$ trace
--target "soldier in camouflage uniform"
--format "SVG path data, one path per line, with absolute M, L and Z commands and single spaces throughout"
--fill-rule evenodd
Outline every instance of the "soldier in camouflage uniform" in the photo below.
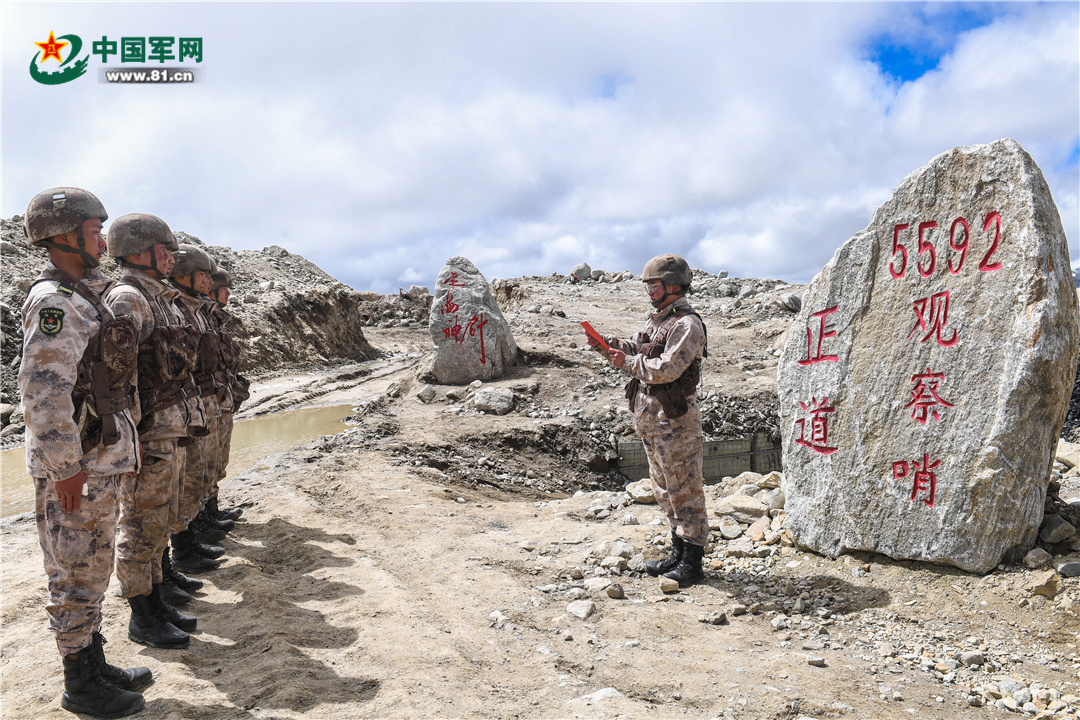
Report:
M 198 365 L 195 377 L 198 395 L 203 405 L 208 433 L 196 438 L 187 448 L 178 519 L 172 535 L 173 563 L 182 570 L 196 573 L 218 568 L 224 550 L 217 546 L 208 546 L 201 543 L 196 535 L 193 521 L 203 506 L 212 484 L 218 476 L 221 411 L 217 397 L 219 390 L 216 374 L 220 360 L 219 337 L 208 314 L 206 296 L 212 285 L 211 275 L 217 268 L 212 258 L 202 249 L 190 244 L 179 244 L 169 282 L 180 292 L 176 303 L 186 320 L 198 334 Z
M 627 390 L 636 430 L 645 445 L 653 491 L 659 506 L 665 511 L 672 533 L 672 553 L 664 560 L 648 562 L 646 568 L 650 575 L 660 575 L 677 580 L 682 588 L 704 580 L 702 561 L 709 534 L 702 475 L 703 448 L 701 416 L 696 399 L 701 360 L 706 354 L 706 331 L 701 318 L 684 298 L 693 279 L 687 261 L 676 255 L 660 255 L 646 264 L 642 274 L 655 313 L 651 314 L 644 328 L 627 340 L 605 336 L 611 363 L 631 377 Z M 589 336 L 587 343 L 602 352 L 598 343 Z
M 241 508 L 223 510 L 218 507 L 219 481 L 225 477 L 230 455 L 234 413 L 249 396 L 249 381 L 239 374 L 241 347 L 230 331 L 233 316 L 225 309 L 228 303 L 233 282 L 229 272 L 220 268 L 211 275 L 212 286 L 209 298 L 214 304 L 211 312 L 220 336 L 222 369 L 227 393 L 219 396 L 222 418 L 221 442 L 219 449 L 219 477 L 213 483 L 205 509 L 208 518 L 219 522 L 225 531 L 227 522 L 233 521 L 243 513 Z
M 65 689 L 60 705 L 70 711 L 100 717 L 120 717 L 142 709 L 145 699 L 134 690 L 150 682 L 152 673 L 145 667 L 119 669 L 104 661 L 101 606 L 112 570 L 120 479 L 137 470 L 139 453 L 135 424 L 129 410 L 133 395 L 135 331 L 130 320 L 115 317 L 99 300 L 111 279 L 95 269 L 106 248 L 101 231 L 108 214 L 96 196 L 80 188 L 60 187 L 41 192 L 30 201 L 24 221 L 30 245 L 48 248 L 50 261 L 31 287 L 22 309 L 23 345 L 18 381 L 25 413 L 27 472 L 35 481 L 37 527 L 48 577 L 49 601 L 45 609 L 63 661 Z
M 170 534 L 178 519 L 180 484 L 187 454 L 179 442 L 188 436 L 189 418 L 200 409 L 186 402 L 185 385 L 194 388 L 191 376 L 195 366 L 195 351 L 186 321 L 175 304 L 179 291 L 164 284 L 174 264 L 171 252 L 179 247 L 167 223 L 150 214 L 129 214 L 116 219 L 110 226 L 108 251 L 124 268 L 121 279 L 106 295 L 106 303 L 116 314 L 131 317 L 139 330 L 137 427 L 144 452 L 141 471 L 121 482 L 118 553 L 116 572 L 123 596 L 130 604 L 129 637 L 136 642 L 158 648 L 183 648 L 189 645 L 188 633 L 196 628 L 197 618 L 178 612 L 172 605 L 191 601 L 190 594 L 176 586 L 162 568 Z

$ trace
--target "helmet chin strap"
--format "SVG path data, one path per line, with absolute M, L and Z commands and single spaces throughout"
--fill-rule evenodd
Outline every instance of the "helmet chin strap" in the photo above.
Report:
M 194 288 L 194 276 L 193 273 L 188 277 L 192 277 L 192 285 L 190 286 L 185 285 L 179 281 L 179 278 L 175 277 L 170 278 L 170 283 L 179 289 L 189 295 L 196 296 L 200 294 Z
M 650 303 L 655 309 L 659 309 L 666 301 L 670 296 L 682 296 L 684 293 L 681 289 L 677 292 L 668 292 L 665 284 L 665 292 L 663 296 L 657 300 L 651 300 Z
M 101 262 L 86 251 L 85 238 L 83 234 L 82 225 L 80 224 L 76 231 L 77 233 L 78 248 L 72 248 L 64 244 L 58 243 L 51 240 L 43 240 L 39 244 L 46 247 L 53 248 L 68 253 L 80 255 L 84 263 L 87 268 L 97 268 Z
M 156 275 L 157 279 L 162 280 L 166 278 L 165 274 L 158 265 L 157 260 L 157 255 L 151 248 L 151 261 L 150 265 L 143 265 L 132 262 L 123 257 L 118 260 L 126 267 L 135 269 L 152 273 Z

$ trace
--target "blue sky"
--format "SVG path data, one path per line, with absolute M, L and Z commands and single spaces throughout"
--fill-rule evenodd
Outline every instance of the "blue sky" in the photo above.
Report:
M 678 4 L 266 3 L 2 3 L 2 215 L 20 214 L 33 193 L 53 185 L 80 185 L 97 192 L 113 215 L 147 211 L 210 243 L 257 249 L 274 243 L 304 255 L 355 288 L 388 291 L 414 283 L 430 285 L 446 257 L 464 253 L 490 278 L 567 272 L 583 259 L 598 268 L 639 270 L 647 258 L 664 251 L 684 253 L 696 268 L 805 283 L 822 268 L 838 246 L 862 228 L 903 177 L 951 147 L 1013 137 L 1041 166 L 1060 210 L 1075 262 L 1080 261 L 1080 12 L 1078 3 L 713 3 Z M 50 31 L 83 38 L 203 37 L 204 61 L 167 64 L 196 69 L 199 81 L 190 85 L 115 85 L 98 80 L 102 62 L 92 56 L 88 75 L 63 85 L 41 86 L 30 77 L 27 65 Z

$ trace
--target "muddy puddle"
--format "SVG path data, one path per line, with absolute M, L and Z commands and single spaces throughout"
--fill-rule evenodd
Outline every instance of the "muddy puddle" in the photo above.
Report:
M 235 424 L 231 445 L 231 456 L 228 471 L 229 477 L 239 474 L 255 465 L 261 457 L 295 448 L 323 435 L 334 434 L 347 428 L 340 420 L 353 412 L 351 405 L 293 410 L 240 421 Z M 32 480 L 25 474 L 25 449 L 21 447 L 0 452 L 0 516 L 4 517 L 33 510 L 34 496 Z

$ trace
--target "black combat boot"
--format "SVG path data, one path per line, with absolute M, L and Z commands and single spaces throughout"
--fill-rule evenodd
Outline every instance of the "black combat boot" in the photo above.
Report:
M 184 606 L 192 600 L 192 595 L 182 589 L 175 584 L 169 576 L 163 573 L 163 578 L 161 583 L 155 587 L 160 587 L 160 591 L 164 600 L 171 606 Z
M 149 594 L 127 598 L 131 609 L 131 616 L 128 627 L 128 638 L 135 642 L 152 647 L 166 649 L 181 649 L 189 646 L 189 635 L 160 617 Z
M 670 571 L 674 569 L 679 563 L 682 557 L 684 550 L 684 541 L 672 530 L 671 540 L 672 542 L 672 550 L 669 556 L 661 560 L 657 560 L 646 563 L 646 570 L 649 575 L 655 577 Z
M 197 617 L 181 613 L 171 606 L 164 598 L 161 591 L 161 585 L 152 585 L 154 586 L 150 595 L 151 604 L 159 617 L 181 630 L 189 633 L 195 630 L 197 626 Z
M 236 520 L 241 516 L 243 512 L 242 508 L 237 507 L 228 509 L 219 509 L 218 498 L 219 497 L 215 496 L 208 501 L 207 506 L 211 516 L 219 520 Z
M 91 646 L 100 675 L 103 679 L 121 689 L 131 691 L 137 690 L 151 683 L 153 678 L 151 671 L 147 667 L 122 668 L 109 664 L 106 660 L 104 655 L 103 646 L 107 641 L 100 632 L 95 632 L 92 636 L 92 642 Z
M 678 581 L 680 587 L 689 587 L 703 580 L 705 576 L 702 569 L 702 563 L 705 547 L 688 542 L 684 542 L 682 557 L 674 569 L 664 574 L 664 577 Z
M 205 510 L 199 513 L 191 522 L 188 529 L 194 533 L 198 541 L 205 543 L 210 543 L 219 542 L 226 538 L 226 531 L 218 526 L 216 522 L 209 519 L 205 514 Z
M 80 650 L 77 654 L 65 656 L 63 660 L 65 690 L 61 699 L 61 706 L 70 712 L 84 714 L 100 718 L 117 718 L 132 714 L 144 708 L 145 700 L 141 694 L 122 689 L 111 683 L 103 677 L 99 665 L 96 652 L 92 645 Z
M 171 536 L 172 548 L 172 561 L 174 567 L 185 572 L 198 573 L 216 569 L 221 564 L 219 560 L 206 557 L 197 550 L 201 546 L 197 541 L 192 531 L 189 529 Z
M 186 577 L 175 569 L 172 564 L 169 548 L 167 544 L 162 555 L 162 569 L 163 577 L 169 581 L 176 587 L 190 594 L 200 590 L 204 584 L 201 580 Z

